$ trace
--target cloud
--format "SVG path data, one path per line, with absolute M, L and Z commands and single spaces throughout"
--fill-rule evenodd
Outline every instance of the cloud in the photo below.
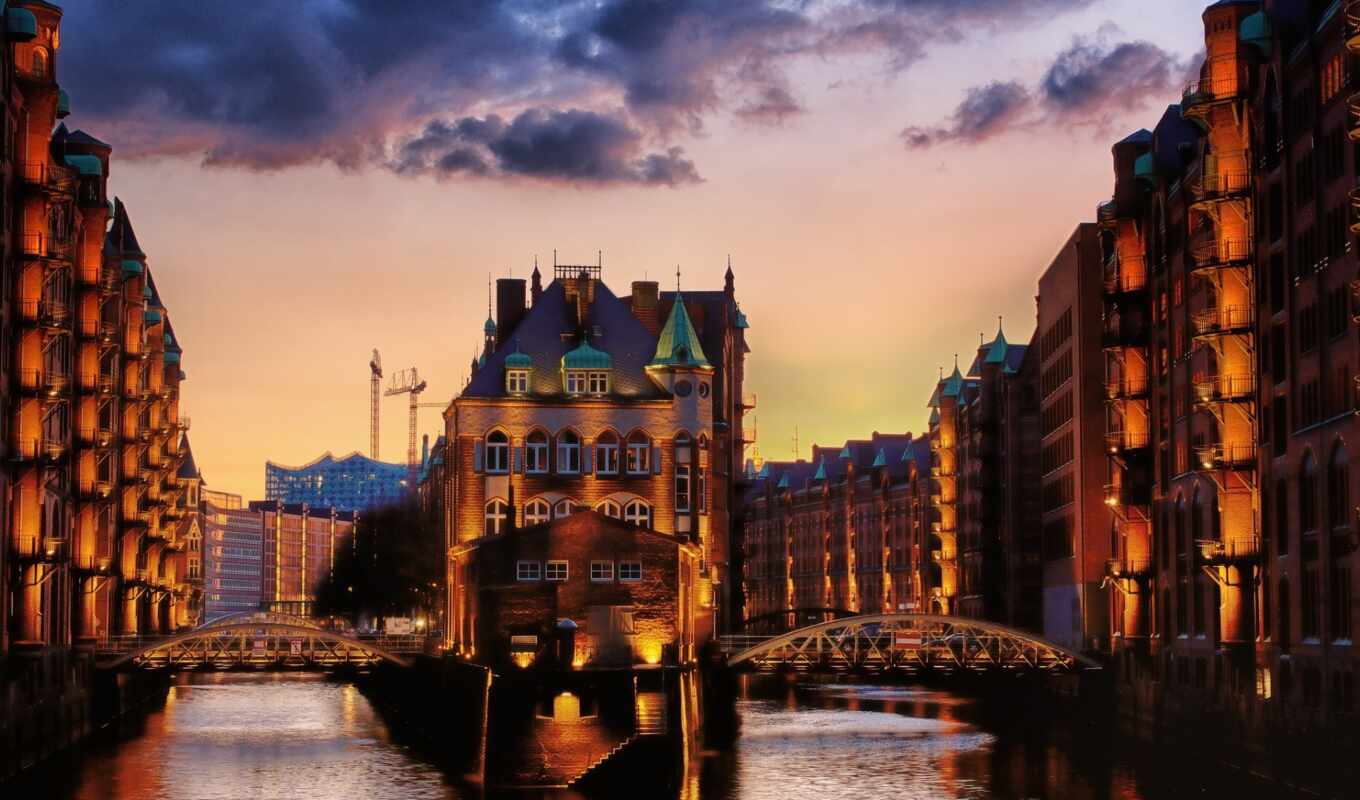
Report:
M 661 152 L 643 153 L 643 135 L 619 117 L 576 109 L 560 110 L 538 108 L 527 110 L 508 122 L 493 114 L 484 118 L 467 117 L 451 122 L 434 119 L 419 134 L 402 142 L 388 166 L 401 175 L 432 175 L 445 179 L 461 176 L 508 177 L 563 181 L 575 184 L 622 184 L 678 186 L 702 181 L 693 163 L 684 157 L 682 148 L 673 147 Z
M 437 120 L 485 119 L 538 120 L 537 133 L 570 131 L 612 148 L 598 171 L 563 164 L 534 173 L 570 182 L 684 184 L 695 167 L 673 149 L 678 139 L 698 133 L 715 114 L 768 124 L 786 121 L 803 111 L 789 84 L 788 70 L 798 59 L 873 56 L 891 73 L 908 68 L 939 44 L 1044 21 L 1093 0 L 294 0 L 288 3 L 66 0 L 59 76 L 73 98 L 77 120 L 117 146 L 119 157 L 196 156 L 217 167 L 272 170 L 307 164 L 332 164 L 348 170 L 404 163 L 413 153 L 396 151 L 427 134 Z M 519 176 L 514 158 L 466 142 L 440 153 L 450 175 Z M 416 171 L 439 175 L 434 158 Z M 625 140 L 635 150 L 620 157 Z
M 1013 126 L 1032 106 L 1032 95 L 1020 82 L 997 82 L 969 89 L 946 126 L 924 128 L 920 127 L 907 127 L 900 135 L 908 149 L 922 149 L 948 142 L 960 142 L 968 144 L 977 144 L 1001 133 Z
M 1018 82 L 998 82 L 970 88 L 947 125 L 931 127 L 910 126 L 902 131 L 903 142 L 910 149 L 923 149 L 950 142 L 977 144 L 1017 128 L 1039 125 L 1093 126 L 1103 133 L 1117 115 L 1143 107 L 1150 102 L 1174 99 L 1174 92 L 1189 63 L 1147 41 L 1110 42 L 1117 30 L 1107 26 L 1092 37 L 1077 37 L 1069 47 L 1057 54 L 1033 90 Z

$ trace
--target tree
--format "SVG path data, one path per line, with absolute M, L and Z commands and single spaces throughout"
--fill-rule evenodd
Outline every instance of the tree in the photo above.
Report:
M 429 621 L 433 627 L 442 604 L 444 581 L 444 539 L 441 521 L 423 512 L 414 501 L 375 509 L 360 514 L 351 540 L 337 543 L 333 572 L 318 590 L 317 615 L 345 617 L 356 625 L 362 617 L 410 616 Z

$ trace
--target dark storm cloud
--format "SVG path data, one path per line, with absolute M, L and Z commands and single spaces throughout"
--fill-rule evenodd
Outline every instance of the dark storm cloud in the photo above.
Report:
M 1031 105 L 1032 99 L 1028 90 L 1019 82 L 995 82 L 984 86 L 971 88 L 952 116 L 948 125 L 930 128 L 910 127 L 902 131 L 901 136 L 908 149 L 920 149 L 948 142 L 975 144 L 986 140 L 1008 129 L 1022 118 Z
M 73 97 L 79 122 L 116 143 L 120 156 L 197 155 L 218 166 L 269 169 L 323 162 L 354 169 L 378 164 L 406 171 L 497 176 L 528 174 L 577 182 L 683 184 L 697 178 L 693 165 L 670 146 L 676 136 L 702 129 L 707 118 L 724 112 L 752 121 L 780 122 L 800 112 L 784 71 L 793 58 L 868 54 L 882 57 L 890 72 L 908 68 L 935 43 L 1034 22 L 1089 4 L 1090 0 L 306 0 L 236 3 L 171 0 L 66 0 L 60 78 Z M 415 163 L 407 147 L 426 136 L 430 119 L 489 120 L 499 114 L 537 135 L 579 139 L 541 144 L 562 154 L 604 153 L 597 166 L 551 160 L 546 149 L 525 151 L 526 164 L 469 138 Z
M 1170 100 L 1188 66 L 1174 55 L 1146 41 L 1108 43 L 1108 30 L 1093 37 L 1076 39 L 1071 46 L 1057 55 L 1033 91 L 1018 83 L 995 83 L 970 89 L 948 125 L 933 127 L 909 127 L 901 133 L 907 148 L 918 149 L 949 142 L 977 143 L 1022 126 L 1047 125 L 1092 126 L 1102 130 L 1116 113 L 1138 108 L 1154 100 Z
M 578 184 L 623 184 L 676 186 L 701 181 L 696 169 L 677 146 L 661 152 L 644 152 L 642 134 L 617 117 L 581 110 L 530 109 L 508 122 L 493 114 L 485 118 L 466 117 L 455 121 L 432 120 L 419 134 L 400 143 L 390 167 L 401 175 L 433 175 L 442 178 L 470 175 L 486 177 L 516 177 L 563 181 Z

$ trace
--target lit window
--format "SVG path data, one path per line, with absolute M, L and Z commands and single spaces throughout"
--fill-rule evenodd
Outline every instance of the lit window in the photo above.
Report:
M 577 395 L 586 393 L 588 386 L 587 373 L 580 371 L 568 371 L 566 374 L 567 386 L 567 393 Z
M 595 467 L 597 474 L 613 475 L 618 473 L 619 465 L 619 444 L 617 436 L 611 432 L 604 432 L 597 438 L 596 449 L 596 463 Z
M 512 394 L 527 394 L 529 387 L 529 370 L 507 370 L 507 391 Z
M 597 371 L 595 372 L 590 372 L 588 378 L 588 390 L 590 394 L 597 395 L 608 394 L 609 372 Z
M 485 448 L 485 471 L 489 473 L 505 473 L 509 471 L 509 438 L 504 432 L 496 431 L 487 436 Z
M 548 461 L 549 447 L 547 434 L 541 431 L 534 431 L 528 436 L 526 444 L 526 457 L 525 472 L 533 474 L 544 473 L 548 472 Z
M 675 474 L 675 510 L 682 513 L 690 511 L 691 491 L 691 467 L 687 464 L 677 464 Z
M 570 498 L 558 501 L 555 505 L 553 510 L 555 518 L 562 518 L 570 515 L 576 512 L 578 505 Z
M 548 522 L 551 516 L 551 510 L 549 505 L 544 499 L 533 499 L 525 507 L 524 515 L 525 525 L 530 526 L 541 524 Z
M 540 562 L 534 561 L 518 561 L 516 565 L 516 579 L 519 581 L 537 581 L 542 579 L 542 566 Z
M 568 561 L 560 560 L 562 561 L 550 561 L 546 562 L 545 577 L 546 581 L 561 582 L 568 580 Z
M 508 526 L 509 506 L 505 501 L 498 499 L 494 499 L 485 506 L 484 529 L 484 535 L 491 536 L 503 534 Z
M 637 527 L 647 528 L 651 528 L 651 508 L 644 502 L 640 500 L 635 500 L 628 503 L 624 510 L 624 521 Z
M 568 430 L 558 435 L 557 466 L 557 473 L 562 474 L 574 474 L 580 471 L 580 440 L 578 435 L 572 431 Z
M 627 469 L 630 474 L 647 474 L 650 470 L 650 441 L 646 435 L 640 432 L 636 432 L 629 437 L 627 448 Z
M 597 511 L 607 517 L 615 519 L 622 519 L 622 509 L 618 502 L 611 500 L 605 500 L 596 507 Z
M 612 582 L 614 565 L 612 561 L 592 561 L 590 578 L 592 582 Z
M 633 582 L 641 580 L 642 574 L 641 562 L 637 561 L 620 561 L 618 567 L 618 577 L 620 581 Z

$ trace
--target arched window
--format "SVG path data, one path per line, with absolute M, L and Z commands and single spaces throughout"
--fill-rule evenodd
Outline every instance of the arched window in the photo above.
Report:
M 622 519 L 622 509 L 619 503 L 612 500 L 605 500 L 597 505 L 596 511 L 607 517 L 615 519 Z
M 650 439 L 643 431 L 635 431 L 628 437 L 627 448 L 627 469 L 630 474 L 647 474 L 651 470 L 650 455 Z
M 580 438 L 574 431 L 564 430 L 557 436 L 557 473 L 562 474 L 575 474 L 580 472 Z
M 485 471 L 489 473 L 509 473 L 509 438 L 507 434 L 498 430 L 491 433 L 487 436 L 485 446 Z
M 1299 477 L 1299 530 L 1304 533 L 1313 532 L 1317 530 L 1316 463 L 1311 452 L 1307 452 L 1301 466 Z
M 529 434 L 526 440 L 525 459 L 525 473 L 540 474 L 548 472 L 549 468 L 549 442 L 547 434 L 540 430 L 535 430 Z
M 509 505 L 502 499 L 493 499 L 485 505 L 484 526 L 484 535 L 489 536 L 499 535 L 508 531 L 509 521 Z
M 40 47 L 35 47 L 32 56 L 32 73 L 35 77 L 44 78 L 48 75 L 48 55 L 45 49 Z
M 573 500 L 569 498 L 564 498 L 556 503 L 553 509 L 554 517 L 559 519 L 569 516 L 579 510 L 580 506 Z
M 532 526 L 542 524 L 551 520 L 551 509 L 547 501 L 540 498 L 535 498 L 526 504 L 524 511 L 524 521 L 526 526 Z
M 1345 446 L 1338 443 L 1334 449 L 1328 467 L 1327 486 L 1328 502 L 1328 525 L 1333 529 L 1342 529 L 1350 527 L 1349 477 L 1348 455 Z
M 652 511 L 651 507 L 641 500 L 634 500 L 625 505 L 623 517 L 624 521 L 637 527 L 647 528 L 651 528 L 651 523 Z
M 596 438 L 596 463 L 595 467 L 597 474 L 608 475 L 617 475 L 619 470 L 619 438 L 611 431 L 604 431 Z
M 1203 532 L 1204 506 L 1200 487 L 1196 486 L 1192 495 L 1191 514 L 1191 537 L 1192 543 L 1196 543 L 1204 539 Z

